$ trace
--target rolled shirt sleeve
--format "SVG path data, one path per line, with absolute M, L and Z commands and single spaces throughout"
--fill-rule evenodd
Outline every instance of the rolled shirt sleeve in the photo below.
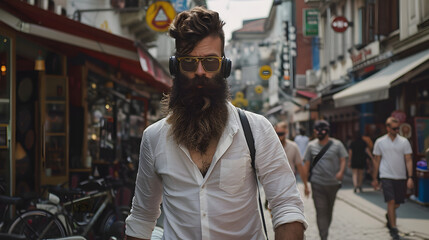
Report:
M 254 136 L 256 149 L 256 156 L 255 163 L 259 179 L 264 188 L 265 193 L 271 208 L 271 212 L 273 216 L 272 221 L 274 228 L 284 223 L 299 222 L 303 223 L 306 229 L 308 225 L 305 219 L 303 202 L 297 187 L 294 173 L 289 165 L 287 157 L 283 148 L 273 128 L 267 119 L 258 115 L 248 114 Z
M 126 220 L 126 229 L 125 234 L 129 236 L 147 239 L 150 239 L 151 235 L 156 223 L 156 221 L 160 214 L 160 206 L 162 198 L 162 183 L 160 178 L 155 171 L 154 165 L 155 161 L 152 153 L 150 140 L 152 136 L 148 136 L 148 131 L 144 131 L 140 148 L 139 167 L 136 181 L 135 194 L 132 203 L 131 213 Z

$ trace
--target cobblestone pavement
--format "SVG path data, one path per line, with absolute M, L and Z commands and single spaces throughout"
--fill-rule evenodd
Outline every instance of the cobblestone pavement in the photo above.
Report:
M 337 197 L 334 208 L 333 219 L 330 227 L 329 236 L 329 240 L 343 240 L 380 239 L 391 239 L 385 224 L 379 221 L 359 210 L 351 206 Z M 305 209 L 305 213 L 309 226 L 306 232 L 306 240 L 320 239 L 319 236 L 316 221 L 316 214 L 312 198 L 311 197 L 307 198 L 303 198 Z
M 354 194 L 346 182 L 346 187 L 341 189 L 338 193 L 334 208 L 333 219 L 330 227 L 329 240 L 355 240 L 368 239 L 387 240 L 391 239 L 389 232 L 385 225 L 386 223 L 384 217 L 385 210 L 381 207 L 373 204 L 367 201 L 362 201 L 361 195 Z M 306 240 L 315 240 L 320 239 L 319 236 L 316 221 L 316 215 L 312 197 L 307 198 L 302 196 L 304 203 L 306 218 L 309 225 L 305 233 Z M 418 235 L 405 231 L 405 225 L 403 230 L 400 234 L 402 240 L 429 240 L 426 235 Z M 265 216 L 267 224 L 269 239 L 274 239 L 274 234 L 272 230 L 271 219 L 267 210 Z M 298 186 L 301 192 L 303 192 L 303 186 L 301 182 L 298 182 Z M 407 221 L 414 221 L 418 224 L 420 224 L 418 219 L 409 218 Z M 399 230 L 402 230 L 401 225 L 404 220 L 398 220 Z M 369 187 L 366 191 L 372 191 Z M 428 220 L 424 220 L 425 225 Z M 428 211 L 426 208 L 424 211 Z M 376 197 L 381 197 L 381 195 Z

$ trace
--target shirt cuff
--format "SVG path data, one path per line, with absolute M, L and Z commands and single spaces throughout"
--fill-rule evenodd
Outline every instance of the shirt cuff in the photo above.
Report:
M 279 226 L 286 223 L 299 222 L 303 224 L 305 230 L 306 228 L 307 230 L 308 224 L 303 215 L 299 213 L 289 213 L 287 217 L 285 216 L 275 220 L 273 218 L 273 223 L 274 229 Z
M 152 232 L 155 226 L 156 222 L 149 222 L 137 219 L 131 214 L 125 219 L 126 225 L 125 233 L 127 236 L 146 239 L 151 239 Z

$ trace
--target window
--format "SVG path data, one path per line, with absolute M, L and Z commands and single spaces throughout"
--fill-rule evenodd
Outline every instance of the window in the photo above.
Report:
M 375 12 L 375 5 L 373 1 L 369 1 L 367 7 L 368 11 L 367 12 L 367 22 L 368 22 L 366 38 L 366 43 L 369 43 L 374 41 L 375 39 L 374 34 L 375 36 L 375 18 L 374 20 Z
M 363 16 L 364 11 L 364 7 L 362 7 L 358 9 L 358 17 L 357 32 L 357 39 L 356 44 L 360 45 L 363 44 L 363 29 L 365 25 L 364 23 L 365 23 Z
M 399 28 L 399 0 L 379 0 L 378 3 L 378 13 L 377 11 L 378 17 L 378 22 L 377 26 L 378 30 L 378 37 L 380 40 L 386 37 L 391 33 Z

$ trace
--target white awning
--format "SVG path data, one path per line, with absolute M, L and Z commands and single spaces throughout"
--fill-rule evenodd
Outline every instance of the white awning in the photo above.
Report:
M 293 116 L 293 121 L 295 122 L 299 122 L 308 121 L 310 118 L 310 112 L 307 110 L 303 110 L 305 111 L 299 111 L 294 113 Z
M 341 107 L 388 99 L 389 95 L 389 89 L 392 83 L 425 62 L 429 60 L 429 49 L 392 63 L 387 68 L 383 69 L 366 79 L 361 81 L 342 91 L 333 95 L 335 107 Z

